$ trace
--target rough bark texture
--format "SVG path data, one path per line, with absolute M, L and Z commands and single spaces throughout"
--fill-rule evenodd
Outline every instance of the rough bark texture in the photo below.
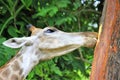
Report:
M 92 66 L 92 70 L 90 80 L 120 80 L 120 0 L 105 0 L 104 7 L 101 19 L 99 33 L 99 37 L 98 42 L 95 49 L 94 56 L 94 60 Z

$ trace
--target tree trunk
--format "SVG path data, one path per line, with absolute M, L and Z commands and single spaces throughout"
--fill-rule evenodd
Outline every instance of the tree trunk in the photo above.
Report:
M 105 0 L 104 7 L 101 19 L 99 33 L 98 41 L 96 46 L 94 54 L 94 58 L 92 66 L 92 70 L 90 78 L 90 80 L 120 80 L 120 0 Z

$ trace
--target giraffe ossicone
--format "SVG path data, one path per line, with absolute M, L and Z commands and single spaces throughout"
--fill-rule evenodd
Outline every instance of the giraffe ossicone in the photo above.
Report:
M 61 31 L 53 27 L 47 27 L 43 29 L 38 28 L 34 27 L 36 26 L 28 25 L 29 30 L 32 32 L 30 37 L 14 38 L 12 38 L 8 40 L 3 43 L 4 45 L 9 47 L 12 48 L 22 48 L 19 51 L 10 61 L 0 68 L 0 80 L 24 80 L 29 73 L 35 65 L 36 65 L 41 61 L 48 60 L 54 58 L 54 57 L 63 55 L 68 53 L 82 46 L 87 47 L 91 47 L 95 46 L 97 39 L 97 33 L 93 32 L 81 32 L 69 33 Z

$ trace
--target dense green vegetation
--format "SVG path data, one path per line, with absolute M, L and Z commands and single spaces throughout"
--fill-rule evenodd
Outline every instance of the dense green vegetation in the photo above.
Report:
M 98 24 L 101 13 L 101 11 L 98 6 L 95 6 L 96 0 L 0 0 L 0 67 L 13 57 L 18 50 L 19 49 L 13 49 L 3 46 L 1 43 L 7 39 L 14 37 L 18 37 L 29 36 L 30 32 L 27 30 L 25 26 L 30 23 L 38 27 L 43 28 L 47 26 L 54 26 L 61 30 L 69 32 L 91 31 L 97 31 L 98 29 Z M 83 48 L 79 48 L 79 49 L 72 52 L 66 55 L 59 57 L 57 57 L 51 60 L 44 62 L 41 63 L 34 68 L 29 75 L 28 74 L 27 80 L 88 80 L 89 78 L 92 60 L 93 60 L 93 49 Z

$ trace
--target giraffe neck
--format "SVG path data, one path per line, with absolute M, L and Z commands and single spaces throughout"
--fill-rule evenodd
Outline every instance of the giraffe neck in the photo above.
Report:
M 25 48 L 23 47 L 14 58 L 0 69 L 0 80 L 9 80 L 7 79 L 12 80 L 24 80 L 29 73 L 32 69 L 39 61 L 38 57 L 33 47 L 29 47 Z

